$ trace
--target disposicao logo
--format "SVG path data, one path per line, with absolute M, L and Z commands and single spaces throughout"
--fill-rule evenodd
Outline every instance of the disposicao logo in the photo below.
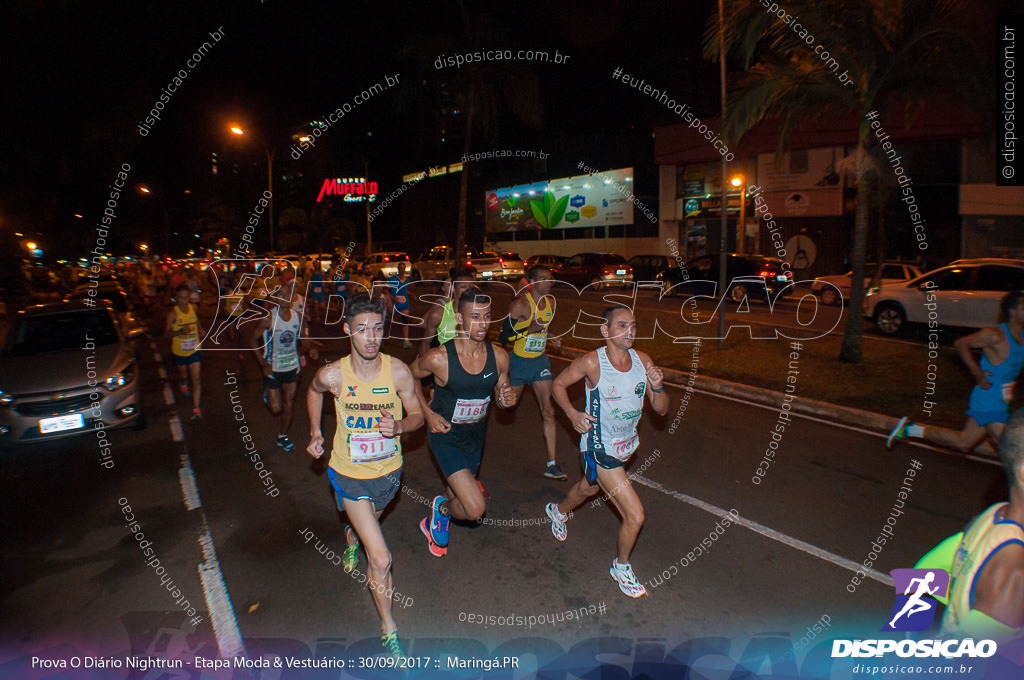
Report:
M 881 630 L 889 632 L 897 631 L 910 632 L 927 630 L 932 625 L 937 605 L 936 597 L 947 598 L 949 588 L 949 574 L 943 569 L 895 569 L 890 572 L 893 578 L 896 592 L 895 601 L 890 620 Z
M 932 625 L 937 607 L 936 597 L 947 598 L 950 578 L 948 572 L 942 569 L 897 569 L 890 571 L 896 592 L 894 605 L 889 619 L 881 632 L 917 632 L 926 630 Z M 997 643 L 992 640 L 975 640 L 969 639 L 902 639 L 833 640 L 831 657 L 879 657 L 893 652 L 900 657 L 935 657 L 954 658 L 964 656 L 972 658 L 985 658 L 993 656 L 997 650 Z

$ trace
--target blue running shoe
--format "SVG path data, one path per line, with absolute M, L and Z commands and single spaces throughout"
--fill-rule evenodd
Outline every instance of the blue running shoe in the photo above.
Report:
M 429 527 L 432 541 L 439 547 L 446 548 L 448 544 L 449 536 L 449 529 L 450 517 L 441 514 L 440 509 L 442 503 L 446 500 L 444 496 L 438 495 L 433 500 L 430 525 Z

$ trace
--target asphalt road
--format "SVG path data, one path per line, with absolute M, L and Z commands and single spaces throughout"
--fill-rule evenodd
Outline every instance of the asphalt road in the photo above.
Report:
M 552 538 L 542 507 L 565 494 L 568 483 L 544 479 L 539 410 L 529 389 L 516 411 L 492 414 L 480 478 L 492 496 L 484 525 L 453 528 L 447 557 L 431 557 L 417 526 L 443 482 L 421 431 L 405 436 L 404 488 L 383 518 L 383 530 L 393 555 L 395 586 L 402 598 L 395 612 L 405 652 L 417 656 L 513 654 L 533 669 L 576 654 L 629 668 L 673 650 L 677 664 L 688 640 L 725 637 L 714 662 L 726 667 L 765 639 L 786 649 L 824 616 L 830 622 L 824 636 L 873 637 L 891 612 L 893 592 L 884 572 L 906 566 L 1007 492 L 1000 468 L 910 444 L 887 452 L 881 436 L 793 416 L 781 436 L 774 458 L 763 464 L 778 411 L 694 392 L 684 404 L 682 390 L 670 387 L 669 416 L 644 415 L 632 470 L 643 469 L 634 484 L 646 510 L 646 522 L 631 560 L 638 577 L 648 584 L 649 596 L 638 601 L 625 597 L 608 575 L 619 520 L 607 503 L 587 504 L 570 520 L 565 544 Z M 261 374 L 253 361 L 234 352 L 208 352 L 203 362 L 204 418 L 189 422 L 190 405 L 161 379 L 161 369 L 175 378 L 164 349 L 141 351 L 147 430 L 112 432 L 114 468 L 101 468 L 97 441 L 89 435 L 2 452 L 2 658 L 24 663 L 25 655 L 77 650 L 98 655 L 148 651 L 169 658 L 216 657 L 218 653 L 370 656 L 378 651 L 379 622 L 366 587 L 325 558 L 316 547 L 340 554 L 345 539 L 323 464 L 308 457 L 304 395 L 314 368 L 303 373 L 290 454 L 274 446 L 276 427 L 262 403 Z M 866 560 L 914 464 L 908 499 L 869 577 L 853 587 L 851 564 Z M 567 419 L 559 414 L 558 460 L 574 482 L 579 473 L 578 455 Z M 266 487 L 244 450 L 236 412 L 251 430 L 273 487 Z M 128 529 L 126 504 L 153 549 L 148 557 Z M 512 626 L 477 622 L 477 617 L 512 617 Z M 329 358 L 347 351 L 346 342 L 330 342 Z M 732 509 L 739 522 L 723 527 L 721 518 Z M 187 621 L 185 601 L 196 610 L 196 627 Z M 413 358 L 392 342 L 389 349 L 400 358 Z M 586 614 L 565 621 L 566 610 Z M 696 547 L 714 534 L 709 550 Z

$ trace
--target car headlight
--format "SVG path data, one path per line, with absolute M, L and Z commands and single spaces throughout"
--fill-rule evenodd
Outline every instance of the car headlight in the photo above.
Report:
M 0 389 L 0 405 L 7 405 L 13 402 L 14 398 L 14 395 L 7 393 Z
M 115 391 L 129 384 L 135 379 L 136 369 L 136 363 L 134 358 L 123 370 L 108 377 L 104 382 L 104 386 L 111 391 Z

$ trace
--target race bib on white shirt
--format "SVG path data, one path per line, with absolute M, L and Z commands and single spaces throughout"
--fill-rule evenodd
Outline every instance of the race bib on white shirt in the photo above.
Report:
M 191 338 L 183 338 L 181 342 L 181 347 L 183 351 L 192 351 L 196 349 L 197 343 L 197 338 L 193 337 Z
M 370 432 L 366 433 L 350 433 L 349 438 L 350 456 L 353 463 L 361 464 L 377 462 L 389 459 L 395 456 L 397 452 L 397 444 L 395 439 L 386 437 L 379 432 Z
M 456 403 L 451 421 L 454 424 L 466 424 L 478 422 L 482 420 L 486 417 L 488 406 L 490 401 L 490 397 L 483 399 L 465 399 L 459 398 Z
M 614 441 L 606 450 L 609 456 L 621 461 L 626 461 L 638 447 L 638 434 L 634 433 L 632 436 L 626 439 Z
M 532 353 L 536 352 L 539 353 L 545 350 L 547 340 L 547 336 L 546 332 L 541 334 L 531 334 L 527 336 L 523 349 L 523 351 Z

